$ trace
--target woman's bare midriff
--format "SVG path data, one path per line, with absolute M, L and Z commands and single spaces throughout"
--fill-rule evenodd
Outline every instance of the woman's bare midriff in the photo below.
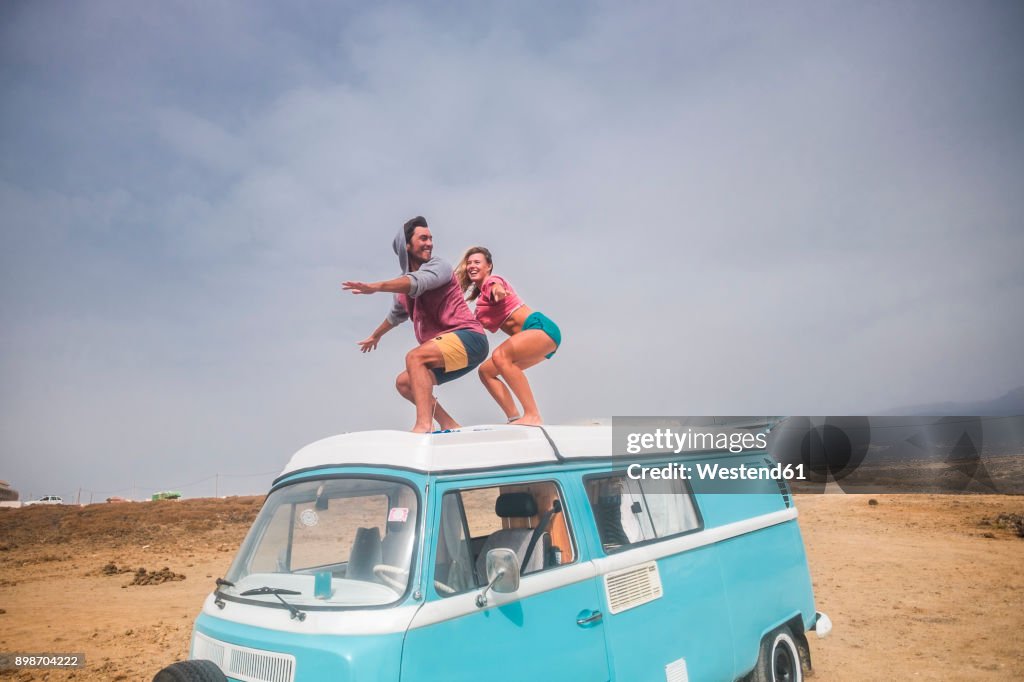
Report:
M 524 323 L 533 311 L 527 305 L 523 304 L 515 310 L 509 316 L 501 325 L 500 329 L 508 335 L 511 336 L 521 331 Z

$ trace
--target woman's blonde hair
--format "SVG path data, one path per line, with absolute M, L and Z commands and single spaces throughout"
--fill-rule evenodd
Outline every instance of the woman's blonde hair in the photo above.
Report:
M 471 246 L 463 255 L 455 272 L 457 281 L 467 301 L 474 301 L 480 294 L 479 287 L 469 279 L 469 275 L 466 271 L 466 262 L 469 257 L 475 254 L 479 254 L 483 255 L 488 265 L 493 268 L 493 262 L 491 254 L 487 248 L 480 246 Z

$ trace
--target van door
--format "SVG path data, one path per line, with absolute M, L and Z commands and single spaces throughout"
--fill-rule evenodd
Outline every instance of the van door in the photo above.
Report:
M 592 513 L 586 522 L 595 524 L 586 536 L 599 539 L 600 546 L 592 550 L 604 602 L 606 634 L 615 680 L 733 680 L 733 643 L 728 604 L 718 556 L 703 529 L 703 522 L 688 486 L 681 480 L 636 481 L 625 475 L 604 473 L 585 477 L 586 494 Z
M 415 682 L 442 679 L 453 681 L 547 680 L 567 676 L 578 682 L 609 680 L 600 601 L 593 564 L 581 560 L 560 487 L 554 480 L 505 480 L 499 485 L 470 487 L 466 482 L 439 484 L 432 517 L 434 531 L 425 572 L 424 604 L 418 611 L 407 632 L 402 661 L 402 682 Z M 519 557 L 522 575 L 518 592 L 508 594 L 488 592 L 483 607 L 476 602 L 486 586 L 486 551 L 498 547 L 513 549 Z

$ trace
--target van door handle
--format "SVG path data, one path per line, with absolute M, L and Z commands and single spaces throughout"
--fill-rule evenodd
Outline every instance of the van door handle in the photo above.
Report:
M 585 616 L 581 613 L 576 622 L 579 626 L 584 627 L 598 623 L 603 619 L 603 613 L 599 611 L 592 611 L 589 616 Z

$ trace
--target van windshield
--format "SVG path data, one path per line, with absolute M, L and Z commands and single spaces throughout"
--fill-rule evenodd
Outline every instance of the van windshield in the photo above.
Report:
M 282 603 L 272 592 L 285 590 L 287 603 L 297 606 L 329 606 L 348 607 L 381 605 L 395 602 L 406 592 L 417 533 L 418 497 L 413 487 L 400 481 L 366 477 L 339 477 L 300 482 L 280 488 L 270 494 L 226 576 L 233 586 L 220 587 L 220 594 L 280 607 Z

